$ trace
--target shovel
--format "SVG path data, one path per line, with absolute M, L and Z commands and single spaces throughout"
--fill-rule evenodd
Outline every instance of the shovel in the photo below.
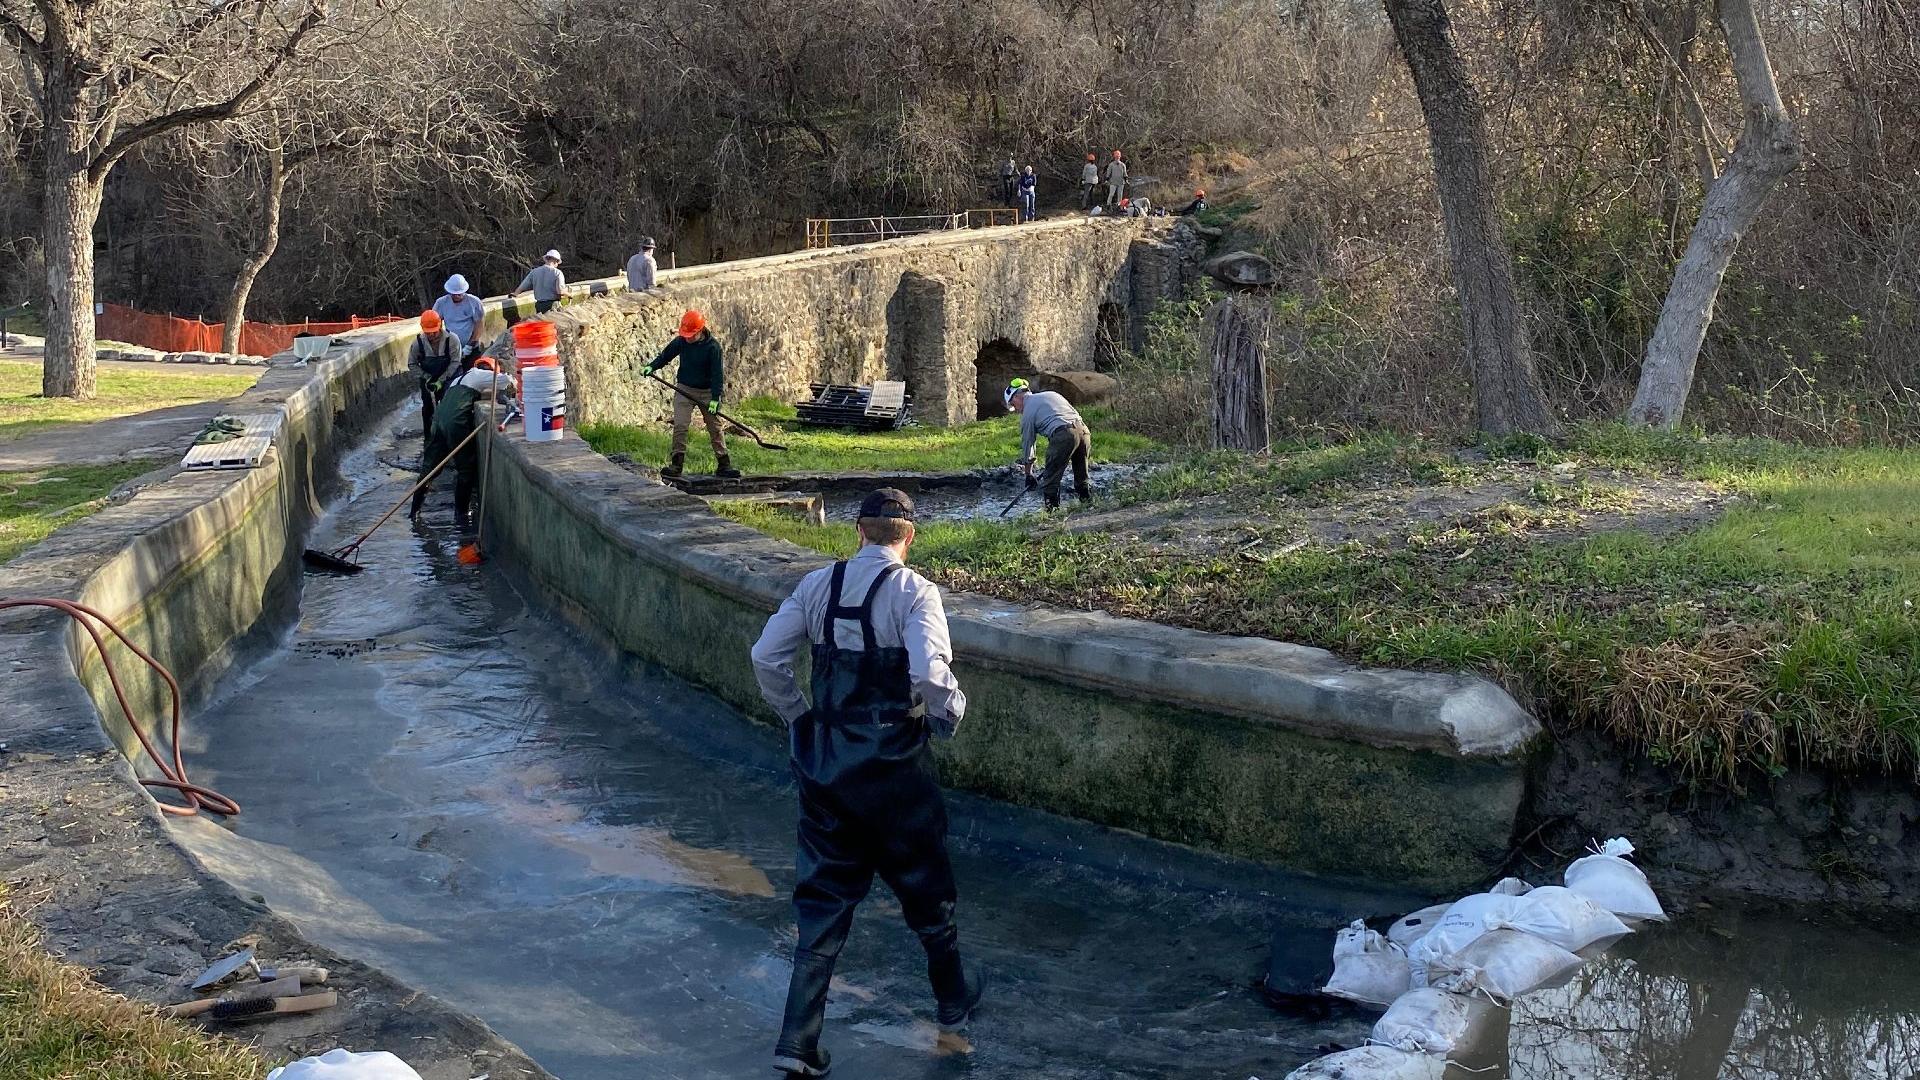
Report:
M 716 414 L 740 433 L 764 449 L 776 451 L 787 451 L 789 447 L 768 441 L 760 436 L 754 429 L 723 412 L 715 410 Z M 686 398 L 702 409 L 706 409 L 706 403 L 649 371 L 644 373 L 648 378 L 665 386 L 680 396 Z
M 473 430 L 411 488 L 365 532 L 349 543 L 330 552 L 307 549 L 303 551 L 302 558 L 305 563 L 316 568 L 343 574 L 357 574 L 365 568 L 353 561 L 358 550 L 377 529 L 409 502 L 413 495 L 428 484 L 451 462 L 459 452 L 479 434 L 480 429 L 477 424 Z

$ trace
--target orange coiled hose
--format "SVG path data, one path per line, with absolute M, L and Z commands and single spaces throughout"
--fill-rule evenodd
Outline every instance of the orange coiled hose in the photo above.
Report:
M 241 810 L 236 802 L 213 790 L 189 782 L 180 748 L 180 733 L 183 717 L 182 692 L 174 674 L 133 641 L 112 620 L 90 607 L 71 601 L 52 598 L 4 598 L 0 600 L 0 610 L 25 607 L 45 607 L 67 614 L 85 629 L 94 642 L 119 705 L 131 730 L 164 778 L 138 780 L 143 786 L 176 790 L 188 805 L 184 807 L 156 801 L 161 812 L 178 816 L 193 816 L 203 809 L 222 815 L 237 815 Z M 136 719 L 107 650 L 100 626 L 104 626 L 128 649 L 159 674 L 168 687 L 171 701 L 171 725 L 169 738 L 172 748 L 171 763 L 162 757 Z

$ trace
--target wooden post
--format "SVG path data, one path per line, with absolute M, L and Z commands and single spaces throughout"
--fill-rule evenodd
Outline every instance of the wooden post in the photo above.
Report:
M 1269 330 L 1270 299 L 1264 292 L 1234 293 L 1218 302 L 1210 313 L 1210 351 L 1214 392 L 1213 427 L 1215 448 L 1261 453 L 1271 445 L 1265 359 Z

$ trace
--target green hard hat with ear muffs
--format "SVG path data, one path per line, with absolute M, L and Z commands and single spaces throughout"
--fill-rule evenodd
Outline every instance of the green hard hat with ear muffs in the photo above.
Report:
M 1014 378 L 1003 392 L 1003 403 L 1011 410 L 1014 395 L 1024 392 L 1030 392 L 1031 388 L 1029 381 L 1023 378 Z

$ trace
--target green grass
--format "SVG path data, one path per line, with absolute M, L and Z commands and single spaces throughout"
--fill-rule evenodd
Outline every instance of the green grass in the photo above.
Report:
M 852 471 L 941 473 L 966 471 L 1009 464 L 1019 456 L 1018 417 L 1010 416 L 953 427 L 914 426 L 894 431 L 867 433 L 798 426 L 792 406 L 772 399 L 755 398 L 725 409 L 772 441 L 790 447 L 786 452 L 764 450 L 738 435 L 729 433 L 729 450 L 735 466 L 751 474 Z M 670 433 L 663 429 L 623 425 L 585 424 L 579 432 L 601 454 L 625 454 L 648 464 L 665 464 L 670 452 Z M 1102 413 L 1091 410 L 1086 416 L 1094 431 L 1094 461 L 1103 462 L 1136 460 L 1159 452 L 1159 445 L 1144 437 L 1102 429 Z M 714 463 L 702 425 L 696 420 L 689 439 L 688 472 L 710 471 Z
M 98 371 L 97 396 L 89 401 L 41 398 L 41 366 L 36 362 L 0 360 L 0 444 L 59 425 L 90 422 L 163 408 L 231 397 L 251 387 L 262 372 L 257 368 L 238 373 L 205 374 L 158 370 L 152 372 L 103 367 Z
M 1492 455 L 1570 460 L 1711 481 L 1745 497 L 1718 521 L 1688 534 L 1660 537 L 1627 530 L 1550 543 L 1526 535 L 1560 507 L 1507 505 L 1477 525 L 1332 548 L 1311 547 L 1255 562 L 1226 551 L 1198 554 L 1113 535 L 1067 533 L 1045 519 L 926 529 L 914 561 L 949 587 L 1326 647 L 1371 665 L 1477 670 L 1502 683 L 1542 716 L 1603 728 L 1695 777 L 1734 786 L 1792 764 L 1915 775 L 1920 763 L 1920 453 L 1889 449 L 1839 450 L 1597 427 L 1578 430 L 1562 445 L 1488 446 Z M 1157 499 L 1195 490 L 1243 498 L 1251 508 L 1274 486 L 1327 495 L 1328 513 L 1338 512 L 1338 491 L 1359 477 L 1399 476 L 1425 483 L 1444 482 L 1447 460 L 1413 442 L 1372 440 L 1265 463 L 1208 455 L 1175 465 L 1144 484 Z M 744 508 L 727 512 L 809 547 L 845 551 L 851 530 L 755 521 Z M 1605 500 L 1607 491 L 1570 486 L 1535 501 Z
M 256 1080 L 266 1072 L 268 1063 L 242 1043 L 209 1035 L 183 1022 L 161 1018 L 153 1009 L 100 989 L 83 969 L 56 961 L 41 949 L 35 928 L 6 905 L 0 893 L 0 1075 L 9 1080 Z
M 0 562 L 5 562 L 58 529 L 100 509 L 115 486 L 158 467 L 160 460 L 142 460 L 99 465 L 63 466 L 31 471 L 0 472 Z

